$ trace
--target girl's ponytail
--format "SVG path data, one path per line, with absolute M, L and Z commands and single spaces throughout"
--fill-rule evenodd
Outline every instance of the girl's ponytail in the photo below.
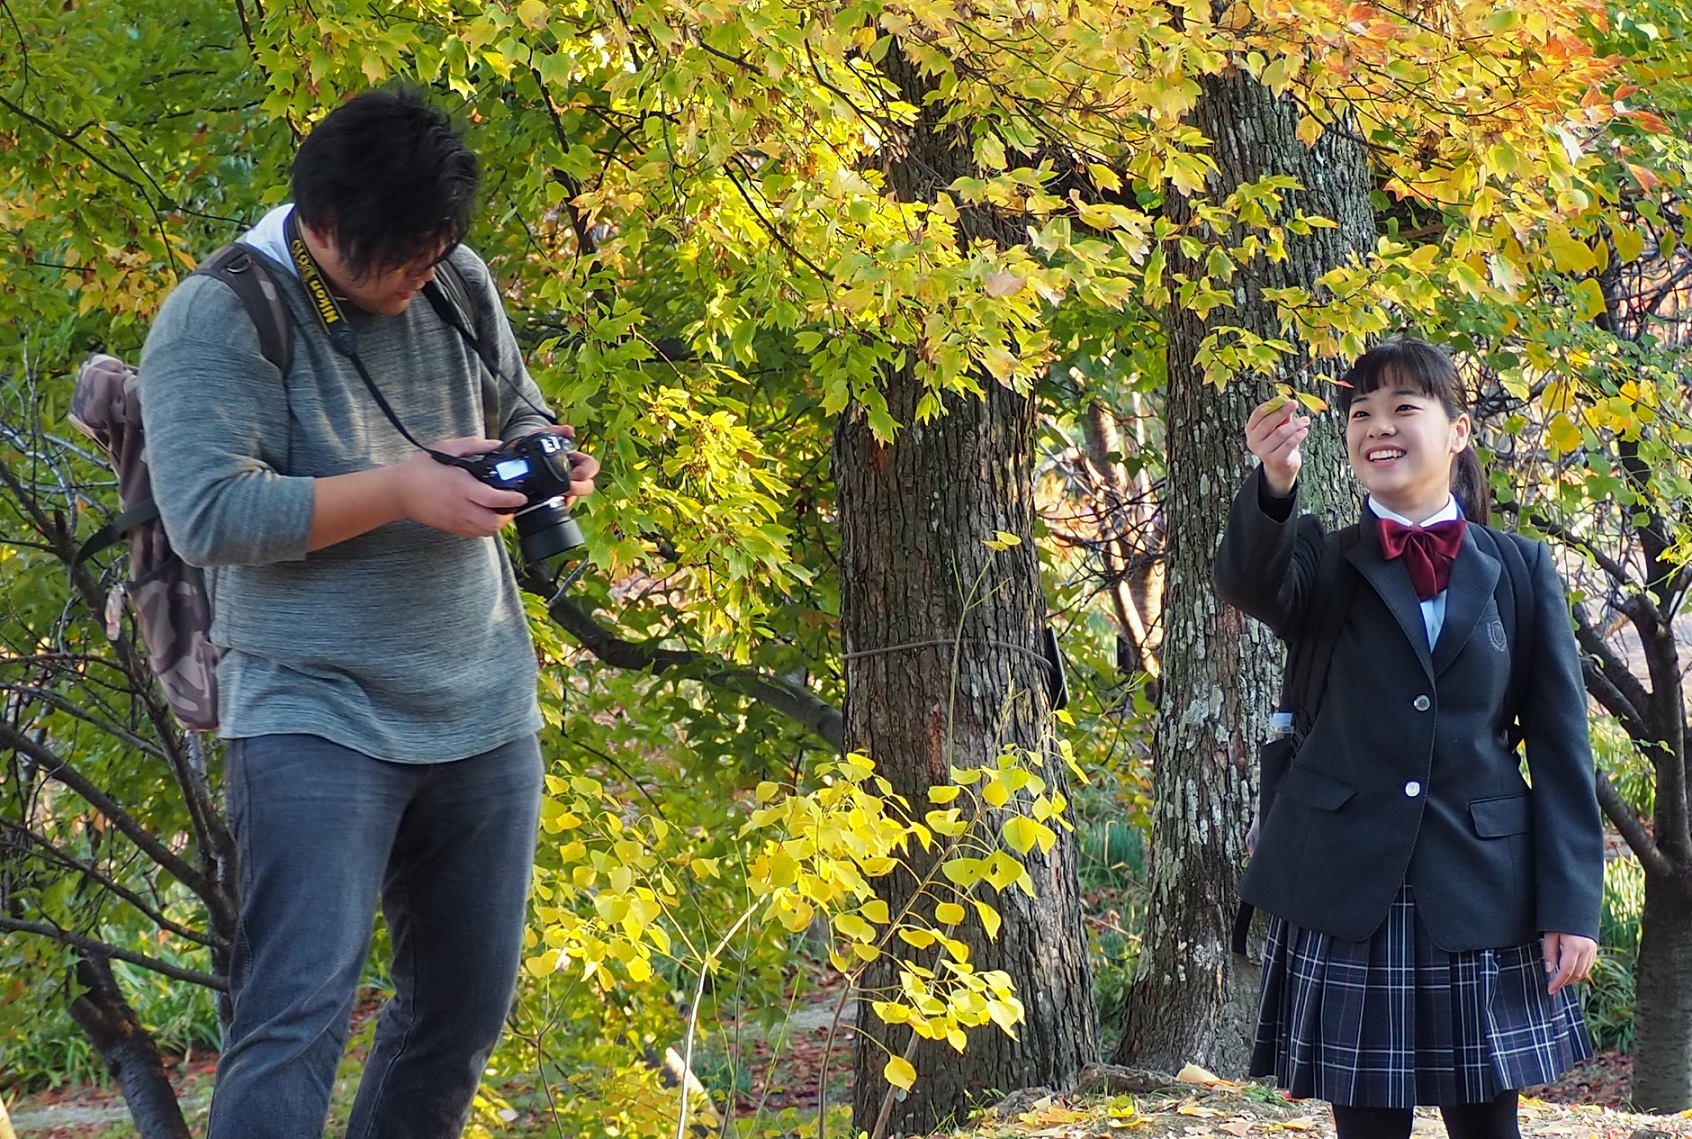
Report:
M 1472 444 L 1455 456 L 1451 473 L 1451 489 L 1467 520 L 1481 525 L 1490 524 L 1490 489 L 1486 473 Z

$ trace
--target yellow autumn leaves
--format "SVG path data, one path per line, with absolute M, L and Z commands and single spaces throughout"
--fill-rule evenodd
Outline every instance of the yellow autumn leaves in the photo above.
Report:
M 878 1018 L 963 1051 L 970 1030 L 992 1026 L 1013 1036 L 1025 1013 L 1006 973 L 972 965 L 969 937 L 996 938 L 1003 922 L 991 895 L 1014 887 L 1033 897 L 1034 885 L 1022 858 L 1051 852 L 1069 804 L 1061 793 L 1048 791 L 1040 756 L 1011 748 L 984 767 L 950 769 L 950 782 L 930 787 L 920 818 L 861 753 L 822 764 L 807 789 L 767 781 L 757 786 L 742 829 L 745 896 L 753 900 L 741 920 L 761 921 L 764 929 L 794 934 L 826 928 L 829 962 L 854 988 L 864 981 L 867 965 L 891 957 L 893 989 L 866 993 Z M 569 970 L 607 990 L 653 980 L 658 958 L 670 958 L 689 971 L 716 967 L 711 951 L 692 941 L 674 915 L 688 875 L 702 881 L 729 873 L 724 860 L 665 855 L 674 830 L 661 819 L 631 813 L 610 787 L 584 776 L 552 776 L 543 810 L 542 831 L 556 840 L 536 880 L 537 916 L 526 966 L 534 976 Z M 890 1056 L 883 1074 L 895 1085 L 909 1088 L 917 1073 L 907 1058 Z M 895 911 L 886 898 L 906 898 Z M 895 888 L 877 890 L 882 878 Z

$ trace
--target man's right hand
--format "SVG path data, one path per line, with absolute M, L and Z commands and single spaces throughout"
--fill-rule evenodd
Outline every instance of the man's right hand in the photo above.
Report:
M 312 521 L 307 544 L 308 552 L 330 547 L 394 521 L 409 519 L 445 532 L 468 537 L 492 536 L 512 520 L 512 512 L 526 504 L 525 495 L 488 486 L 461 468 L 444 464 L 424 452 L 395 464 L 315 479 Z M 468 437 L 441 441 L 433 449 L 459 458 L 484 453 L 500 446 L 497 440 Z
M 1295 399 L 1278 396 L 1261 404 L 1251 413 L 1246 426 L 1246 441 L 1248 448 L 1259 460 L 1262 465 L 1266 489 L 1280 499 L 1291 495 L 1302 463 L 1300 445 L 1309 433 L 1309 417 L 1298 414 L 1299 404 Z
M 462 468 L 442 463 L 427 453 L 420 453 L 397 465 L 398 488 L 406 517 L 436 529 L 466 537 L 490 537 L 512 521 L 513 513 L 528 501 L 522 493 L 490 487 Z M 463 437 L 437 442 L 431 449 L 458 458 L 491 452 L 500 446 L 500 441 L 474 437 Z

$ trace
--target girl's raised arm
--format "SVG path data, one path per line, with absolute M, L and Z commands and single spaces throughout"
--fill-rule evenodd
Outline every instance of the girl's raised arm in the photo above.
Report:
M 1321 524 L 1312 516 L 1296 517 L 1294 494 L 1302 460 L 1300 446 L 1309 433 L 1309 418 L 1298 413 L 1297 402 L 1282 398 L 1261 403 L 1251 414 L 1246 425 L 1246 445 L 1262 464 L 1248 479 L 1234 502 L 1215 561 L 1214 584 L 1220 598 L 1269 625 L 1278 634 L 1285 638 L 1301 619 L 1325 541 Z

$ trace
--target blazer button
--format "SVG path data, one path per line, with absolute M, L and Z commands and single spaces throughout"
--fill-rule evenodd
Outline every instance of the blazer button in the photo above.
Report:
M 1422 789 L 1421 784 L 1417 781 L 1412 780 L 1407 782 L 1404 786 L 1404 794 L 1408 797 L 1416 797 L 1420 794 Z
M 1418 711 L 1426 711 L 1431 707 L 1431 702 L 1428 696 L 1424 694 L 1416 697 L 1412 703 L 1413 708 Z

